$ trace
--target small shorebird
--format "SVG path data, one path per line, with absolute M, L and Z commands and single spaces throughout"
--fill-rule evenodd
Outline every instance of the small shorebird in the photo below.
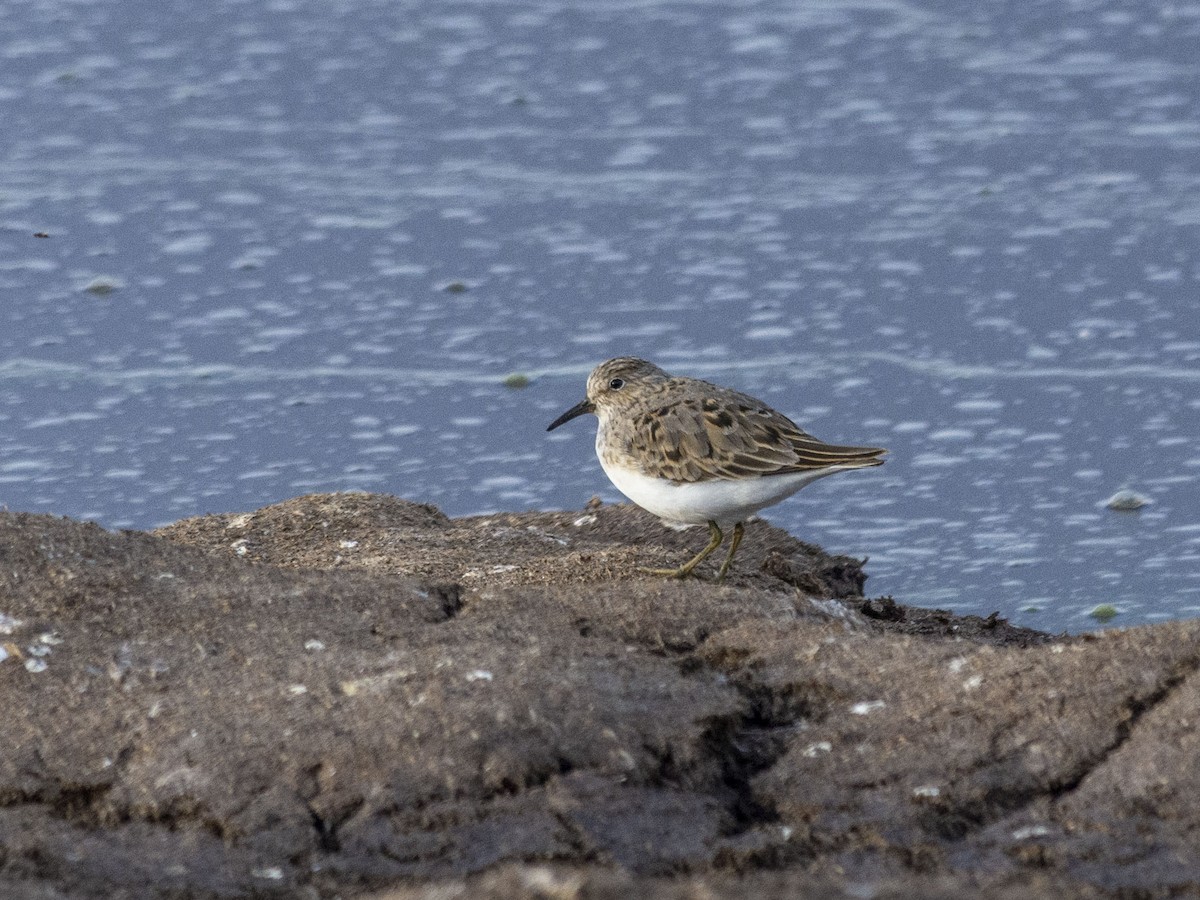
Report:
M 628 499 L 668 522 L 709 525 L 710 541 L 702 551 L 677 569 L 644 569 L 648 573 L 683 578 L 719 547 L 724 539 L 722 528 L 733 525 L 730 549 L 717 577 L 723 581 L 744 534 L 744 521 L 759 510 L 780 502 L 813 481 L 836 472 L 881 465 L 883 448 L 829 445 L 811 436 L 782 414 L 750 396 L 697 379 L 672 376 L 650 362 L 632 357 L 610 359 L 596 367 L 587 379 L 586 398 L 550 423 L 548 432 L 585 413 L 597 414 L 596 453 L 607 476 Z

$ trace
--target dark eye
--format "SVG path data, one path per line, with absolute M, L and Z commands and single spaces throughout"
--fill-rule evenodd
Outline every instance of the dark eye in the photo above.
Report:
M 609 384 L 610 389 L 614 390 L 618 390 L 623 387 L 625 383 L 623 379 L 619 378 L 612 378 Z

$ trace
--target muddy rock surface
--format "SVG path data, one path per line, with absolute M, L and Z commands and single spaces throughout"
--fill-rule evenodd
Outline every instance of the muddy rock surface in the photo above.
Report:
M 434 508 L 374 494 L 306 496 L 250 513 L 192 518 L 152 533 L 106 531 L 96 525 L 38 515 L 0 512 L 0 897 L 616 898 L 621 897 L 1158 897 L 1200 895 L 1200 624 L 1180 622 L 1066 638 L 865 596 L 861 561 L 828 555 L 762 522 L 753 522 L 728 583 L 670 581 L 637 573 L 638 566 L 678 565 L 706 542 L 701 530 L 673 531 L 630 506 L 450 519 Z

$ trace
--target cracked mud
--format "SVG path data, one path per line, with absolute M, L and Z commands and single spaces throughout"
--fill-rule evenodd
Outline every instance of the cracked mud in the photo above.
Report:
M 433 508 L 377 495 L 308 496 L 250 513 L 185 520 L 153 534 L 119 533 L 51 516 L 0 513 L 0 692 L 5 710 L 0 768 L 0 895 L 17 897 L 450 896 L 496 897 L 1169 896 L 1200 893 L 1199 626 L 1191 621 L 1065 638 L 862 596 L 865 576 L 857 560 L 831 557 L 761 522 L 753 523 L 727 585 L 637 576 L 636 568 L 685 560 L 705 538 L 699 531 L 674 532 L 628 506 L 450 520 Z

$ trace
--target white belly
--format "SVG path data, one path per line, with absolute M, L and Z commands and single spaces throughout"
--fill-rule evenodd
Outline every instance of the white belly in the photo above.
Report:
M 723 527 L 742 521 L 762 509 L 782 501 L 817 479 L 855 466 L 833 466 L 819 470 L 733 480 L 717 480 L 676 484 L 666 480 L 651 477 L 634 470 L 608 465 L 601 457 L 601 465 L 614 486 L 635 504 L 665 520 L 686 524 L 704 524 L 711 520 Z

